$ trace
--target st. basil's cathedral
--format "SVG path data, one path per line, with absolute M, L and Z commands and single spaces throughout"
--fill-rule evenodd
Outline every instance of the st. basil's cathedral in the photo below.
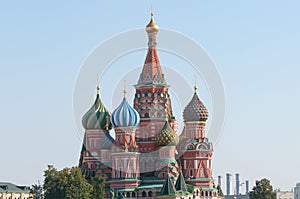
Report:
M 208 199 L 223 198 L 219 182 L 215 184 L 212 175 L 212 164 L 213 146 L 205 135 L 205 128 L 208 117 L 208 110 L 198 97 L 196 84 L 191 95 L 191 100 L 186 106 L 183 112 L 184 127 L 179 137 L 177 133 L 178 124 L 172 110 L 172 105 L 165 76 L 161 67 L 156 47 L 156 39 L 159 28 L 155 21 L 152 12 L 150 21 L 146 28 L 148 39 L 148 50 L 142 71 L 135 87 L 135 94 L 132 107 L 126 97 L 126 92 L 124 88 L 124 97 L 118 107 L 111 113 L 101 101 L 100 90 L 98 86 L 95 102 L 82 118 L 82 124 L 85 131 L 79 165 L 86 179 L 90 179 L 97 174 L 105 178 L 105 198 L 138 198 L 191 199 Z M 113 128 L 115 132 L 115 139 L 109 134 Z

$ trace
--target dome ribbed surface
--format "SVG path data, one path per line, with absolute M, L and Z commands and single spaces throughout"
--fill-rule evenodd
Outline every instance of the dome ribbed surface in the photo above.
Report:
M 178 137 L 177 135 L 170 126 L 168 122 L 166 121 L 164 126 L 161 131 L 157 134 L 156 139 L 156 143 L 160 146 L 176 146 L 178 142 Z
M 107 122 L 107 118 L 109 123 L 108 126 L 109 131 L 112 127 L 112 125 L 109 120 L 110 118 L 110 113 L 103 104 L 100 98 L 100 94 L 98 93 L 96 97 L 96 99 L 92 107 L 86 112 L 82 118 L 82 123 L 83 127 L 87 130 L 93 130 L 100 129 L 105 130 L 106 128 Z
M 136 127 L 139 125 L 140 119 L 139 113 L 133 108 L 130 105 L 127 101 L 125 97 L 124 96 L 123 100 L 119 106 L 113 112 L 111 118 L 111 123 L 116 127 Z
M 195 93 L 192 99 L 185 108 L 183 114 L 184 121 L 201 121 L 205 122 L 208 118 L 208 111 L 204 104 L 201 101 L 196 93 Z

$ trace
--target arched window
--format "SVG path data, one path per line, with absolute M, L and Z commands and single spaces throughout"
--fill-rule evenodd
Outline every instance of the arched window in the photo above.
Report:
M 148 169 L 151 169 L 152 167 L 152 160 L 150 158 L 148 161 Z
M 120 167 L 119 174 L 119 178 L 122 178 L 122 172 Z
M 148 197 L 152 197 L 153 194 L 152 191 L 149 191 L 148 193 Z
M 131 136 L 127 136 L 127 144 L 130 145 L 131 140 Z
M 130 193 L 128 191 L 126 194 L 126 197 L 130 197 Z
M 145 118 L 149 118 L 149 113 L 145 113 Z
M 198 146 L 198 149 L 202 150 L 206 150 L 207 148 L 205 144 L 202 144 Z
M 135 198 L 136 197 L 136 193 L 134 192 L 132 192 L 132 197 Z
M 124 138 L 123 135 L 120 135 L 120 143 L 122 146 L 124 142 Z
M 191 169 L 190 172 L 190 176 L 192 179 L 193 175 L 193 169 Z
M 142 197 L 146 197 L 146 192 L 144 190 L 142 193 Z
M 142 172 L 145 172 L 146 170 L 146 162 L 144 158 L 142 161 Z
M 134 176 L 134 169 L 135 168 L 131 167 L 129 169 L 129 177 L 133 178 Z
M 190 143 L 187 147 L 188 150 L 193 150 L 193 145 L 191 144 Z
M 200 170 L 200 177 L 203 178 L 204 176 L 204 169 L 202 167 Z

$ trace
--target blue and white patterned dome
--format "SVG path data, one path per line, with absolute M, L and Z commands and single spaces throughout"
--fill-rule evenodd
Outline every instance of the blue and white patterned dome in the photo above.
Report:
M 125 97 L 124 97 L 122 102 L 121 103 L 113 112 L 111 118 L 111 123 L 112 123 L 114 127 L 136 127 L 139 125 L 140 119 L 139 113 L 132 107 L 130 106 Z

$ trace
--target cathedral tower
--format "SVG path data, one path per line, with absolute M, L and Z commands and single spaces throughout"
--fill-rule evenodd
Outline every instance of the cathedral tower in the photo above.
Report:
M 135 188 L 139 185 L 140 181 L 139 179 L 140 175 L 139 166 L 139 156 L 138 147 L 135 138 L 136 127 L 139 125 L 140 119 L 138 112 L 133 108 L 129 104 L 126 98 L 126 91 L 124 88 L 124 97 L 120 105 L 113 112 L 111 117 L 111 121 L 114 127 L 116 135 L 115 146 L 113 147 L 111 155 L 112 159 L 112 179 L 110 183 L 110 187 L 115 189 L 126 188 Z
M 203 190 L 196 190 L 196 195 L 203 196 L 212 196 L 217 195 L 217 191 L 214 187 L 214 182 L 212 176 L 212 163 L 213 147 L 211 142 L 205 136 L 205 128 L 206 122 L 208 118 L 208 113 L 207 109 L 203 103 L 202 103 L 197 94 L 197 88 L 195 84 L 194 90 L 194 94 L 191 100 L 185 108 L 183 114 L 184 123 L 185 127 L 180 143 L 178 146 L 178 150 L 180 154 L 179 160 L 183 168 L 183 174 L 186 179 L 187 183 L 194 185 L 198 187 L 205 187 L 211 190 L 209 191 L 203 192 Z
M 163 178 L 167 177 L 167 174 L 173 177 L 177 177 L 178 175 L 178 167 L 177 162 L 175 156 L 176 150 L 176 146 L 178 143 L 178 136 L 175 131 L 171 128 L 169 122 L 168 123 L 168 118 L 166 115 L 166 119 L 164 127 L 158 133 L 156 137 L 156 143 L 157 143 L 159 147 L 159 151 L 158 160 L 156 164 L 156 171 L 155 175 L 159 178 Z
M 112 129 L 112 125 L 109 121 L 110 116 L 110 112 L 106 108 L 102 102 L 100 96 L 100 88 L 101 87 L 97 86 L 97 92 L 95 101 L 91 108 L 86 112 L 82 118 L 82 124 L 85 130 L 84 138 L 82 148 L 79 164 L 83 172 L 87 178 L 93 177 L 96 173 L 101 158 L 100 149 L 100 140 L 104 137 L 109 136 L 108 130 Z
M 168 91 L 169 87 L 166 82 L 159 60 L 156 47 L 157 42 L 156 39 L 159 28 L 154 19 L 153 13 L 151 13 L 151 19 L 149 23 L 146 27 L 146 31 L 148 35 L 148 50 L 141 74 L 140 75 L 138 82 L 135 86 L 136 91 L 134 101 L 134 107 L 140 115 L 141 121 L 136 133 L 136 139 L 141 153 L 145 154 L 141 156 L 141 172 L 143 173 L 150 172 L 155 170 L 155 159 L 157 158 L 154 153 L 158 150 L 158 146 L 155 141 L 156 135 L 163 127 L 165 123 L 165 118 L 167 114 L 169 124 L 173 130 L 177 131 L 177 121 L 176 121 L 172 111 L 171 100 Z

